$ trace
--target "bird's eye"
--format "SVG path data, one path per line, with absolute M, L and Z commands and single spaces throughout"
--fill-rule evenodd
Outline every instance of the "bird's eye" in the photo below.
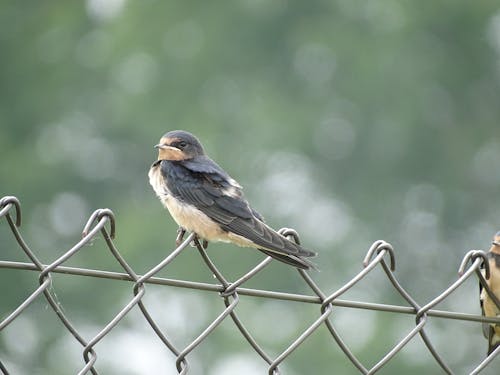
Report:
M 188 144 L 184 141 L 182 141 L 178 143 L 178 146 L 182 149 L 186 147 L 187 145 Z

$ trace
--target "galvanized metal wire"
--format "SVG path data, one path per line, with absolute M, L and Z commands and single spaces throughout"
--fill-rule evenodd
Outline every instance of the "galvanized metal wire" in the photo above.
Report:
M 447 374 L 455 373 L 435 348 L 425 329 L 430 317 L 500 324 L 500 318 L 488 318 L 478 315 L 439 310 L 434 308 L 470 278 L 477 277 L 484 288 L 489 288 L 484 280 L 490 276 L 485 251 L 471 250 L 464 257 L 459 267 L 458 279 L 425 305 L 418 304 L 398 281 L 395 275 L 396 257 L 393 247 L 385 241 L 377 241 L 371 245 L 363 261 L 361 270 L 339 289 L 326 294 L 306 271 L 298 269 L 298 273 L 311 291 L 310 295 L 286 293 L 267 290 L 252 289 L 243 287 L 246 282 L 255 277 L 271 262 L 272 258 L 268 257 L 235 281 L 228 280 L 211 259 L 204 247 L 192 232 L 166 258 L 143 275 L 137 274 L 121 254 L 114 242 L 115 232 L 115 216 L 110 209 L 98 209 L 89 218 L 83 230 L 83 238 L 50 264 L 43 264 L 21 235 L 21 206 L 17 197 L 7 196 L 0 199 L 0 220 L 7 225 L 21 249 L 30 261 L 25 263 L 0 259 L 0 269 L 13 269 L 30 271 L 38 273 L 38 285 L 16 308 L 9 312 L 0 311 L 0 332 L 23 314 L 34 301 L 40 298 L 44 298 L 65 328 L 81 346 L 83 362 L 78 374 L 98 374 L 96 345 L 117 326 L 132 309 L 137 308 L 165 347 L 176 357 L 175 364 L 178 374 L 190 374 L 189 355 L 225 320 L 231 320 L 251 348 L 268 366 L 268 375 L 280 374 L 279 366 L 318 329 L 326 329 L 336 344 L 358 371 L 363 374 L 373 374 L 381 369 L 412 340 L 419 336 L 440 367 Z M 94 337 L 84 337 L 66 314 L 52 289 L 52 276 L 57 273 L 132 282 L 132 298 Z M 223 310 L 208 326 L 183 348 L 174 343 L 154 320 L 143 300 L 147 286 L 151 284 L 172 287 L 194 289 L 217 294 L 223 303 Z M 259 344 L 239 317 L 237 307 L 241 297 L 249 296 L 318 305 L 318 317 L 306 329 L 277 356 L 270 356 Z M 370 367 L 363 363 L 344 341 L 330 318 L 336 307 L 344 307 L 413 315 L 415 319 L 415 327 L 401 339 L 376 363 Z M 341 299 L 342 295 L 351 289 L 377 267 L 381 267 L 394 289 L 407 302 L 406 306 L 364 302 Z M 191 244 L 195 245 L 204 263 L 217 280 L 215 284 L 164 278 L 155 276 L 169 264 Z M 67 261 L 99 235 L 103 238 L 108 249 L 124 272 L 118 272 L 64 266 Z M 477 374 L 487 367 L 500 352 L 500 347 L 484 358 L 479 358 L 471 374 Z M 299 243 L 299 237 L 296 231 L 284 227 L 279 233 Z M 9 370 L 0 359 L 0 371 L 4 374 L 9 374 Z M 485 277 L 480 271 L 485 266 Z

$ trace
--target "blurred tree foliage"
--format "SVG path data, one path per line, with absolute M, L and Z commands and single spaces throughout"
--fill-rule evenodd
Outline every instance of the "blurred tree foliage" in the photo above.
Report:
M 487 248 L 491 236 L 500 228 L 497 212 L 500 154 L 499 118 L 500 14 L 497 1 L 353 1 L 345 0 L 285 1 L 185 2 L 89 0 L 83 2 L 5 1 L 0 5 L 0 179 L 1 194 L 19 196 L 23 209 L 23 233 L 43 262 L 50 262 L 76 242 L 88 216 L 95 208 L 110 207 L 117 215 L 117 244 L 136 272 L 145 272 L 169 253 L 177 228 L 155 198 L 145 175 L 155 156 L 152 146 L 168 129 L 186 129 L 200 136 L 209 154 L 245 186 L 247 196 L 273 227 L 292 226 L 301 233 L 303 242 L 320 253 L 317 261 L 322 272 L 313 275 L 325 291 L 334 291 L 359 270 L 367 248 L 376 239 L 386 239 L 396 247 L 398 278 L 421 304 L 430 300 L 455 279 L 459 262 L 469 248 Z M 0 356 L 20 374 L 63 374 L 76 371 L 82 362 L 79 349 L 41 300 L 0 335 Z M 57 275 L 53 286 L 68 314 L 90 338 L 124 305 L 132 293 L 127 285 Z M 129 320 L 98 348 L 100 366 L 109 373 L 175 373 L 171 358 L 148 328 Z M 411 319 L 340 309 L 334 320 L 365 364 L 373 363 L 412 327 Z M 317 315 L 316 309 L 251 299 L 241 304 L 241 311 L 270 353 L 280 353 Z M 164 288 L 157 291 L 156 312 L 167 324 L 172 320 L 180 347 L 199 332 L 222 306 L 215 297 Z M 249 373 L 245 366 L 266 367 L 246 346 L 228 322 L 191 356 L 197 374 L 211 374 Z M 479 325 L 437 320 L 429 326 L 437 346 L 458 373 L 464 373 L 483 357 L 486 347 Z M 286 374 L 323 374 L 356 372 L 327 334 L 320 330 L 287 361 Z M 37 285 L 36 276 L 27 272 L 0 270 L 2 301 L 0 315 L 9 312 Z M 389 374 L 437 373 L 439 369 L 421 344 L 414 343 L 381 372 Z M 225 272 L 235 278 L 262 258 L 259 254 L 225 245 L 211 245 L 211 254 Z M 295 292 L 308 292 L 293 270 L 275 263 L 248 286 Z M 345 297 L 401 304 L 380 272 Z M 162 275 L 213 282 L 194 250 L 183 255 Z M 98 239 L 95 244 L 68 262 L 72 265 L 120 270 Z M 476 286 L 473 281 L 442 307 L 478 314 Z M 3 223 L 0 228 L 1 259 L 26 261 Z M 146 348 L 137 361 L 137 368 L 124 360 L 135 345 Z M 270 315 L 288 316 L 282 328 L 268 327 Z M 67 350 L 75 354 L 71 369 L 59 360 Z M 207 314 L 193 314 L 191 304 Z

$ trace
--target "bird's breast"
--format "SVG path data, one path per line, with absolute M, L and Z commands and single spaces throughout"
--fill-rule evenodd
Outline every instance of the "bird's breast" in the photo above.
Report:
M 216 241 L 221 239 L 225 234 L 218 224 L 211 219 L 200 210 L 193 205 L 187 203 L 173 196 L 169 190 L 164 176 L 161 172 L 160 163 L 152 166 L 148 174 L 150 184 L 163 205 L 167 208 L 172 217 L 178 225 L 189 231 L 197 233 L 200 237 L 209 241 Z
M 148 173 L 149 182 L 158 197 L 163 201 L 163 197 L 169 195 L 170 193 L 164 178 L 161 172 L 160 164 L 155 162 L 151 167 Z
M 497 267 L 495 263 L 495 259 L 490 259 L 489 263 L 490 269 L 490 277 L 488 281 L 487 282 L 492 292 L 500 298 L 500 268 Z
M 489 263 L 490 267 L 490 278 L 486 281 L 489 287 L 493 294 L 500 298 L 500 268 L 496 267 L 494 259 L 490 259 Z M 483 301 L 483 307 L 485 316 L 491 317 L 495 317 L 500 315 L 500 309 L 496 306 L 495 302 L 491 299 L 485 289 L 483 289 L 481 298 Z M 500 325 L 496 325 L 492 324 L 495 330 L 496 334 L 500 336 Z

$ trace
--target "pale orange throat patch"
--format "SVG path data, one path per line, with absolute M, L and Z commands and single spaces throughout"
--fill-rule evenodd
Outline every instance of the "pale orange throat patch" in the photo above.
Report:
M 186 159 L 186 157 L 184 153 L 180 150 L 174 147 L 168 146 L 163 146 L 163 148 L 160 148 L 158 154 L 158 160 L 180 161 Z
M 162 137 L 159 144 L 163 146 L 159 149 L 158 156 L 158 160 L 165 160 L 178 161 L 186 159 L 184 152 L 175 147 L 169 146 L 180 139 L 176 138 Z

